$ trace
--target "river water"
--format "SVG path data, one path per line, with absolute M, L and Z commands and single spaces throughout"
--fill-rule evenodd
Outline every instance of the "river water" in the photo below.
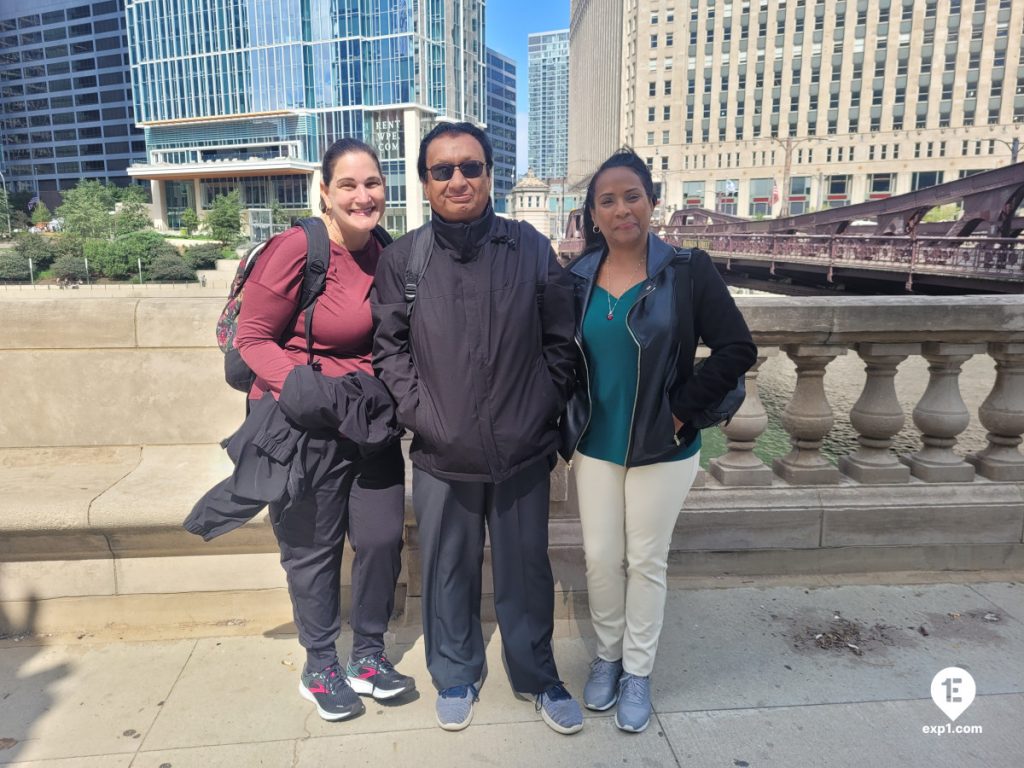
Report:
M 828 364 L 824 381 L 826 395 L 833 410 L 834 424 L 823 444 L 823 452 L 834 464 L 838 457 L 856 451 L 856 432 L 850 423 L 849 414 L 862 392 L 866 378 L 864 361 L 852 349 Z M 755 453 L 767 463 L 790 450 L 789 437 L 782 426 L 782 414 L 792 395 L 796 382 L 795 364 L 782 351 L 767 359 L 760 369 L 758 379 L 760 398 L 769 418 L 768 427 L 755 446 Z M 978 409 L 991 390 L 995 379 L 995 362 L 986 353 L 972 357 L 964 364 L 959 381 L 961 394 L 971 416 L 971 423 L 959 437 L 955 450 L 961 455 L 984 448 L 986 430 L 978 420 Z M 897 396 L 902 406 L 906 420 L 903 430 L 894 437 L 894 449 L 900 453 L 914 452 L 921 447 L 920 435 L 912 421 L 912 413 L 928 383 L 927 361 L 921 356 L 910 356 L 899 366 L 895 381 Z M 706 466 L 708 460 L 724 453 L 726 449 L 724 435 L 716 428 L 703 432 L 702 464 Z M 776 295 L 767 293 L 733 288 L 736 295 Z

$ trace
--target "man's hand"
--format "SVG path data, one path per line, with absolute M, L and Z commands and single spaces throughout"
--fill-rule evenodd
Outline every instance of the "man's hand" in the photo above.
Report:
M 673 419 L 675 430 L 675 432 L 677 435 L 682 428 L 684 424 L 682 421 L 673 415 L 672 417 Z

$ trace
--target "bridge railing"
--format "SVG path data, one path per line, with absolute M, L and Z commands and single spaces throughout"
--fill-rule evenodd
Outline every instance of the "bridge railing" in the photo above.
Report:
M 779 478 L 796 485 L 836 485 L 849 480 L 864 484 L 886 484 L 971 482 L 977 477 L 993 481 L 1024 482 L 1024 458 L 1019 449 L 1024 431 L 1024 306 L 1021 297 L 936 298 L 927 303 L 903 298 L 859 297 L 803 300 L 799 304 L 771 299 L 748 299 L 743 305 L 759 346 L 759 361 L 747 375 L 747 399 L 733 421 L 722 429 L 728 441 L 728 453 L 710 462 L 710 473 L 724 486 L 772 485 Z M 857 437 L 857 448 L 833 464 L 822 453 L 822 443 L 833 427 L 834 413 L 823 384 L 826 370 L 836 357 L 856 353 L 863 362 L 866 381 L 848 416 Z M 790 439 L 791 451 L 766 466 L 752 451 L 769 424 L 757 387 L 758 368 L 771 356 L 786 354 L 796 367 L 796 384 L 782 414 L 782 425 Z M 958 438 L 973 418 L 961 396 L 959 381 L 962 365 L 972 357 L 985 355 L 995 364 L 993 386 L 975 416 L 987 431 L 985 448 L 968 454 L 958 448 Z M 902 455 L 893 450 L 893 438 L 903 430 L 907 420 L 895 387 L 899 367 L 911 357 L 923 357 L 928 363 L 928 385 L 910 414 L 922 448 Z M 800 320 L 794 313 L 806 313 L 807 331 L 798 331 Z
M 1018 239 L 843 235 L 767 234 L 729 234 L 695 235 L 666 229 L 662 235 L 666 241 L 682 247 L 699 247 L 719 258 L 738 258 L 771 263 L 780 262 L 801 262 L 818 264 L 830 267 L 855 267 L 916 273 L 944 274 L 965 277 L 984 277 L 1015 281 L 1024 280 L 1024 245 Z

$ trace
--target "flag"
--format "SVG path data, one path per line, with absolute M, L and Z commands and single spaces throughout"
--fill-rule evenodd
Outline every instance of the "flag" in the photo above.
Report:
M 37 192 L 29 201 L 27 205 L 27 210 L 32 211 L 36 205 L 41 201 Z
M 773 185 L 771 195 L 771 205 L 778 203 L 780 199 L 780 194 L 779 189 L 777 184 L 773 179 Z

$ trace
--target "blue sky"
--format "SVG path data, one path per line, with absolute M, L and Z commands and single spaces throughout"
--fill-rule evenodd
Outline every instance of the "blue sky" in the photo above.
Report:
M 528 98 L 527 85 L 528 49 L 527 40 L 528 34 L 569 28 L 569 0 L 488 0 L 486 10 L 486 42 L 488 46 L 517 61 L 517 170 L 522 173 L 526 172 L 527 156 L 527 126 Z

